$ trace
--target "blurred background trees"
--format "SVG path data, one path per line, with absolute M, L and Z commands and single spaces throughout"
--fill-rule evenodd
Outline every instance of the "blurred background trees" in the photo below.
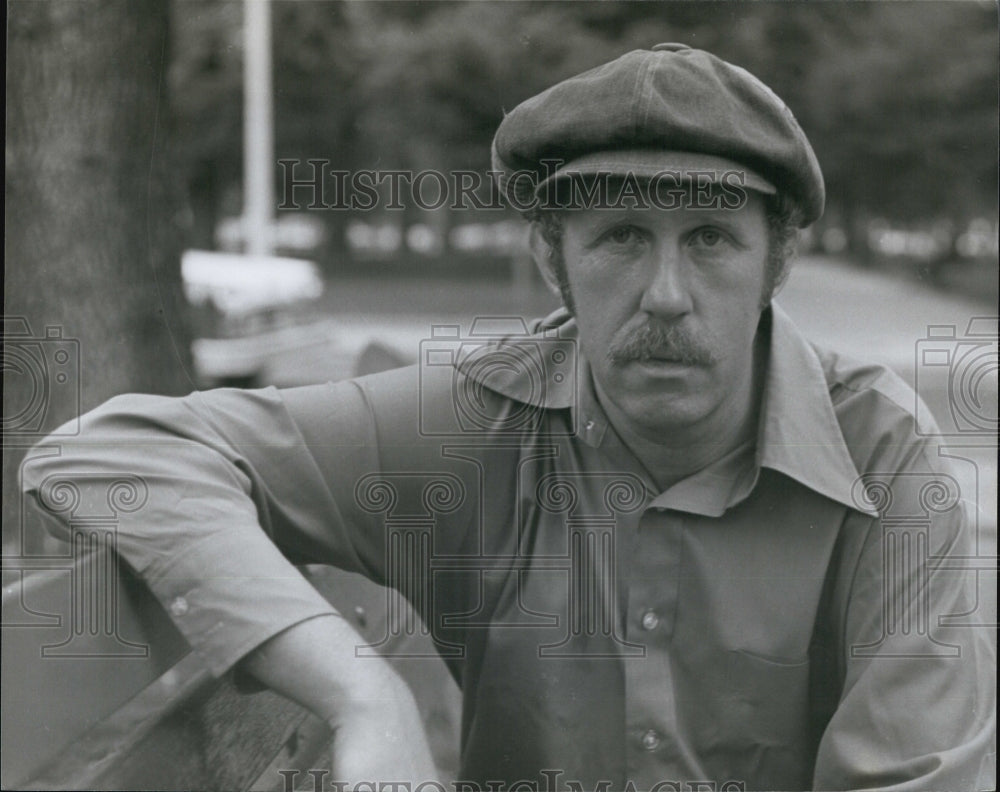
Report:
M 675 40 L 704 48 L 750 69 L 785 99 L 814 143 L 828 181 L 829 211 L 817 234 L 835 226 L 827 241 L 862 261 L 872 260 L 872 220 L 949 232 L 952 240 L 976 217 L 994 222 L 997 214 L 997 12 L 994 4 L 971 2 L 873 3 L 750 3 L 405 2 L 330 3 L 303 1 L 276 3 L 274 16 L 277 156 L 330 159 L 334 168 L 476 169 L 489 170 L 489 143 L 503 112 L 555 81 L 632 49 Z M 175 35 L 170 86 L 177 97 L 178 127 L 188 159 L 187 184 L 198 213 L 199 238 L 207 242 L 213 221 L 238 207 L 240 98 L 239 2 L 173 0 Z M 329 234 L 320 257 L 331 275 L 351 259 L 343 234 L 348 212 L 320 212 Z

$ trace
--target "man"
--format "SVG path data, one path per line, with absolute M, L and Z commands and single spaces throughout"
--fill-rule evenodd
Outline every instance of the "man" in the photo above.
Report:
M 534 258 L 567 307 L 521 334 L 475 349 L 475 338 L 434 337 L 417 366 L 342 383 L 296 389 L 196 393 L 184 399 L 122 396 L 84 417 L 81 437 L 34 469 L 25 484 L 44 505 L 54 484 L 69 478 L 81 490 L 125 472 L 142 478 L 150 493 L 146 506 L 119 524 L 118 546 L 215 672 L 237 669 L 305 705 L 335 727 L 334 777 L 349 782 L 431 781 L 435 773 L 411 695 L 383 661 L 355 655 L 361 640 L 291 565 L 330 562 L 401 590 L 421 612 L 464 695 L 461 779 L 490 788 L 731 789 L 969 789 L 990 787 L 994 653 L 987 635 L 969 630 L 958 647 L 927 632 L 939 615 L 967 613 L 974 594 L 965 576 L 932 567 L 928 558 L 967 554 L 971 536 L 957 504 L 938 497 L 927 529 L 901 527 L 890 538 L 880 519 L 888 499 L 916 507 L 928 486 L 951 480 L 934 450 L 915 430 L 913 395 L 893 374 L 811 348 L 771 299 L 783 280 L 794 233 L 823 212 L 824 184 L 813 150 L 787 107 L 755 77 L 704 52 L 670 44 L 637 51 L 559 84 L 508 113 L 494 138 L 493 161 L 509 201 L 530 216 Z

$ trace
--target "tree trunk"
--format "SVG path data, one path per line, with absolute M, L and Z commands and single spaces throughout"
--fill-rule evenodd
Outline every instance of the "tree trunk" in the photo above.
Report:
M 12 0 L 8 10 L 6 252 L 3 421 L 4 425 L 4 553 L 29 551 L 21 545 L 17 472 L 27 448 L 51 431 L 113 395 L 131 390 L 177 394 L 193 389 L 185 308 L 180 286 L 177 192 L 166 150 L 168 115 L 163 91 L 168 52 L 168 0 Z

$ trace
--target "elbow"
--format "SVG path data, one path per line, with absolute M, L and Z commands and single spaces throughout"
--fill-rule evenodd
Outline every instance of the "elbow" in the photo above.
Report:
M 37 545 L 36 535 L 50 534 L 61 540 L 67 540 L 74 525 L 99 524 L 102 518 L 109 518 L 141 508 L 149 494 L 142 472 L 145 458 L 149 459 L 152 438 L 135 417 L 140 413 L 149 414 L 150 408 L 163 397 L 128 395 L 115 397 L 101 406 L 61 426 L 29 450 L 20 464 L 19 481 L 23 541 Z

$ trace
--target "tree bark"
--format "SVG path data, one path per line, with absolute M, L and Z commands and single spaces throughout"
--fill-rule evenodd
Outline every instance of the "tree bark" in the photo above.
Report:
M 167 147 L 169 118 L 164 93 L 168 48 L 168 0 L 12 0 L 8 10 L 6 240 L 4 352 L 4 551 L 17 550 L 20 518 L 16 475 L 26 449 L 47 433 L 117 393 L 133 391 L 175 394 L 193 390 L 189 338 L 179 272 L 179 201 Z

